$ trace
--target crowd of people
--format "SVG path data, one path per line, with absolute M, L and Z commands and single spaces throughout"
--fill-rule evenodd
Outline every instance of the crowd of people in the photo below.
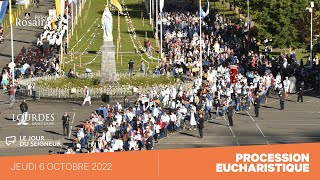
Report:
M 179 129 L 199 130 L 200 137 L 203 137 L 203 125 L 202 120 L 212 120 L 215 113 L 215 118 L 228 115 L 229 126 L 233 126 L 232 114 L 255 107 L 255 116 L 259 117 L 260 104 L 268 101 L 267 97 L 272 94 L 279 97 L 281 110 L 284 110 L 284 102 L 288 93 L 299 92 L 298 101 L 303 101 L 302 96 L 305 89 L 305 82 L 309 89 L 317 86 L 313 81 L 318 78 L 317 71 L 313 68 L 303 66 L 302 62 L 297 60 L 294 51 L 289 55 L 281 54 L 278 58 L 272 57 L 265 53 L 260 52 L 254 38 L 249 38 L 246 34 L 247 25 L 244 23 L 234 24 L 215 12 L 211 12 L 202 21 L 202 32 L 200 36 L 199 15 L 194 6 L 190 6 L 186 9 L 181 9 L 171 4 L 163 14 L 164 50 L 166 57 L 161 61 L 160 74 L 183 74 L 194 78 L 194 87 L 185 89 L 181 85 L 177 87 L 165 87 L 160 92 L 152 91 L 146 94 L 140 94 L 134 107 L 130 107 L 126 101 L 122 105 L 118 102 L 113 108 L 109 105 L 99 107 L 106 109 L 107 115 L 93 112 L 90 120 L 86 121 L 82 128 L 78 129 L 77 137 L 74 142 L 74 147 L 78 152 L 85 147 L 88 152 L 104 152 L 152 149 L 152 138 L 156 142 L 161 138 L 166 137 L 168 133 L 173 133 Z M 200 54 L 200 43 L 202 47 L 202 54 Z M 202 77 L 200 71 L 202 65 L 203 71 Z
M 229 77 L 222 77 L 229 71 L 225 68 L 216 71 L 217 77 L 221 77 L 221 81 L 215 86 L 210 86 L 210 80 L 202 84 L 199 77 L 191 88 L 182 83 L 177 86 L 165 86 L 160 91 L 152 90 L 145 94 L 139 94 L 135 102 L 132 104 L 126 96 L 122 102 L 116 102 L 113 107 L 108 103 L 106 107 L 103 104 L 92 112 L 90 116 L 76 131 L 75 137 L 73 141 L 73 146 L 69 147 L 66 152 L 67 154 L 80 153 L 93 153 L 104 152 L 127 151 L 149 150 L 153 149 L 154 145 L 158 140 L 166 137 L 170 134 L 187 129 L 192 131 L 199 130 L 199 137 L 203 138 L 204 121 L 208 121 L 226 116 L 229 118 L 229 126 L 233 126 L 233 122 L 232 118 L 233 114 L 241 111 L 245 111 L 253 105 L 255 109 L 256 116 L 259 117 L 259 112 L 260 104 L 267 102 L 267 96 L 265 91 L 260 92 L 259 86 L 264 87 L 258 84 L 266 84 L 268 88 L 274 88 L 271 82 L 265 82 L 272 78 L 266 75 L 265 79 L 257 78 L 251 87 L 246 87 L 246 81 L 244 77 L 239 77 L 241 83 L 238 84 L 240 88 L 234 87 L 230 89 L 227 84 Z M 90 88 L 84 87 L 84 98 L 83 106 L 88 100 L 91 107 L 90 94 Z M 286 96 L 284 90 L 279 90 L 278 94 L 282 101 Z M 65 118 L 63 115 L 64 133 L 67 137 L 69 130 L 65 130 L 66 125 Z M 281 104 L 281 109 L 284 109 L 284 104 Z
M 319 72 L 315 63 L 312 68 L 304 66 L 302 62 L 296 59 L 294 50 L 288 55 L 281 54 L 278 58 L 272 57 L 267 53 L 259 51 L 255 38 L 248 38 L 247 28 L 247 24 L 242 22 L 234 23 L 213 11 L 203 19 L 201 25 L 202 33 L 200 36 L 200 21 L 199 14 L 194 6 L 189 6 L 186 8 L 178 8 L 177 5 L 169 4 L 163 15 L 163 26 L 164 52 L 166 56 L 161 65 L 161 74 L 165 74 L 168 72 L 175 74 L 184 74 L 188 76 L 195 77 L 201 75 L 199 71 L 203 68 L 203 77 L 197 78 L 205 81 L 212 90 L 211 94 L 214 96 L 217 94 L 227 94 L 229 98 L 233 93 L 246 99 L 247 93 L 253 90 L 254 94 L 260 93 L 263 97 L 271 91 L 279 92 L 283 88 L 286 92 L 295 93 L 296 85 L 299 85 L 303 81 L 307 84 L 309 88 L 318 88 Z M 200 54 L 200 43 L 201 47 L 202 54 Z M 313 62 L 317 61 L 315 58 Z
M 48 16 L 45 22 L 43 29 L 44 31 L 42 32 L 37 40 L 37 44 L 36 48 L 31 47 L 27 48 L 23 47 L 15 58 L 15 62 L 7 64 L 2 70 L 1 77 L 1 84 L 2 88 L 6 90 L 13 76 L 13 74 L 18 83 L 20 78 L 29 78 L 48 75 L 52 76 L 57 75 L 62 71 L 62 75 L 65 71 L 61 69 L 59 55 L 61 47 L 65 47 L 64 51 L 66 54 L 66 46 L 67 48 L 66 40 L 67 28 L 67 16 L 70 12 L 67 13 L 66 8 L 64 15 L 59 15 L 59 17 L 55 18 L 51 16 Z M 68 4 L 68 1 L 65 1 L 66 5 L 65 8 Z

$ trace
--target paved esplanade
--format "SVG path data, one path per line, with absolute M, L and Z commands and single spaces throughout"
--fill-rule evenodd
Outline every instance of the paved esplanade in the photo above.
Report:
M 43 31 L 43 26 L 35 26 L 37 27 L 29 26 L 23 26 L 25 27 L 17 26 L 13 26 L 13 38 L 14 54 L 15 58 L 19 53 L 20 51 L 23 47 L 28 48 L 32 47 L 31 46 L 31 45 L 35 46 L 37 42 L 37 39 L 39 36 Z M 4 35 L 5 39 L 4 43 L 0 44 L 0 65 L 1 69 L 7 64 L 12 61 L 11 60 L 11 39 L 10 28 L 7 28 Z M 39 17 L 43 17 L 48 16 L 48 9 L 52 9 L 54 6 L 54 0 L 41 0 L 40 3 L 39 8 L 33 7 L 31 4 L 30 7 L 25 11 L 30 14 L 30 19 L 32 20 L 36 18 L 34 17 Z M 24 19 L 23 15 L 20 17 L 15 17 L 17 20 L 17 18 Z M 15 22 L 14 25 L 16 24 Z
M 259 118 L 254 117 L 254 109 L 248 111 L 234 116 L 234 126 L 230 128 L 226 126 L 228 124 L 226 119 L 222 117 L 210 121 L 205 123 L 204 136 L 203 140 L 199 138 L 198 131 L 191 131 L 187 130 L 175 133 L 174 135 L 170 135 L 166 138 L 161 140 L 156 144 L 155 149 L 195 148 L 204 147 L 227 146 L 261 145 L 312 142 L 320 142 L 320 126 L 319 119 L 320 113 L 318 107 L 320 101 L 319 97 L 304 96 L 304 103 L 295 103 L 297 95 L 291 95 L 286 102 L 284 111 L 279 110 L 279 99 L 268 98 L 268 104 L 262 105 Z M 64 111 L 68 112 L 71 118 L 71 124 L 73 133 L 85 120 L 89 118 L 90 113 L 101 104 L 95 101 L 91 107 L 87 106 L 84 107 L 80 106 L 82 102 L 65 101 L 49 101 L 44 99 L 35 102 L 31 101 L 27 101 L 29 106 L 29 114 L 54 114 L 54 124 L 44 125 L 36 125 L 18 126 L 17 122 L 13 121 L 13 114 L 20 113 L 19 106 L 20 103 L 16 103 L 12 109 L 6 104 L 0 106 L 1 113 L 0 134 L 0 156 L 9 155 L 22 155 L 47 154 L 50 149 L 57 153 L 63 150 L 67 144 L 71 143 L 71 139 L 65 138 L 62 134 L 62 123 L 61 118 Z M 19 147 L 19 139 L 15 144 L 8 146 L 5 143 L 5 138 L 9 136 L 17 136 L 18 139 L 20 136 L 44 136 L 45 140 L 60 141 L 62 146 L 52 147 Z
M 297 95 L 289 95 L 289 97 L 285 103 L 285 111 L 280 110 L 279 99 L 268 98 L 268 104 L 262 104 L 260 110 L 260 117 L 256 118 L 254 114 L 254 110 L 253 106 L 248 112 L 242 112 L 239 114 L 235 114 L 233 118 L 234 122 L 234 126 L 230 128 L 227 125 L 227 117 L 213 120 L 205 124 L 204 134 L 204 138 L 200 140 L 198 131 L 193 131 L 185 130 L 161 141 L 161 143 L 155 149 L 188 148 L 210 147 L 221 146 L 234 146 L 257 145 L 279 144 L 311 142 L 320 142 L 320 125 L 319 120 L 320 114 L 318 106 L 320 101 L 319 97 L 304 96 L 304 103 L 296 103 Z

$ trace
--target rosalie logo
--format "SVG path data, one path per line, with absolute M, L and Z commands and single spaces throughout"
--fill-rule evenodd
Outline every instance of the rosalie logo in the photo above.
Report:
M 27 19 L 29 19 L 31 14 L 29 13 L 25 13 L 25 14 L 24 18 Z
M 45 24 L 47 17 L 48 16 L 41 15 L 37 15 L 37 14 L 33 16 L 32 15 L 31 13 L 25 13 L 23 19 L 20 18 L 16 18 L 15 25 L 21 27 L 43 27 Z

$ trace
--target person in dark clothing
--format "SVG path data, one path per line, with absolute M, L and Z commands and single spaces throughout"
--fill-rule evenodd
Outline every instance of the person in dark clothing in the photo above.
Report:
M 303 95 L 305 90 L 305 86 L 303 81 L 302 81 L 298 91 L 298 97 L 297 101 L 298 103 L 301 99 L 301 104 L 303 101 Z
M 254 103 L 255 113 L 256 117 L 259 117 L 259 113 L 260 103 L 260 99 L 259 95 L 257 95 L 255 101 L 254 99 Z
M 64 136 L 68 136 L 69 132 L 69 127 L 70 117 L 67 113 L 66 111 L 62 117 L 63 125 L 63 134 Z
M 228 120 L 229 122 L 228 126 L 233 126 L 233 116 L 234 110 L 233 106 L 228 106 L 227 111 Z
M 64 50 L 65 54 L 68 54 L 68 45 L 66 41 L 64 44 Z
M 146 145 L 145 145 L 147 150 L 152 150 L 153 148 L 153 138 L 151 134 L 148 134 L 148 137 L 146 141 Z
M 126 95 L 124 98 L 124 106 L 122 106 L 126 109 L 129 108 L 129 100 Z
M 133 73 L 134 63 L 132 59 L 131 59 L 128 64 L 129 68 L 129 76 L 133 75 Z
M 201 138 L 203 138 L 203 134 L 204 122 L 203 113 L 200 113 L 198 122 L 198 126 L 200 137 Z
M 217 96 L 215 96 L 213 102 L 214 106 L 216 110 L 216 119 L 220 118 L 219 117 L 219 113 L 220 101 Z
M 24 101 L 20 104 L 20 108 L 22 115 L 21 121 L 17 124 L 19 125 L 28 125 L 28 123 L 26 123 L 28 119 L 28 106 L 26 102 L 26 100 L 22 100 Z
M 280 109 L 283 110 L 284 110 L 284 105 L 286 94 L 284 90 L 282 89 L 281 88 L 280 95 Z

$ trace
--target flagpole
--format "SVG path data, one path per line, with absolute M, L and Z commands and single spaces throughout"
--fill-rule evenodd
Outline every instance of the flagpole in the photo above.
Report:
M 78 0 L 80 1 L 79 4 L 80 2 L 79 7 L 79 15 L 81 18 L 82 8 L 82 0 Z
M 203 74 L 202 69 L 202 25 L 201 10 L 201 0 L 199 0 L 199 10 L 200 24 L 199 22 L 200 28 L 200 60 L 199 58 L 200 64 L 200 73 L 201 85 L 202 83 L 202 72 Z
M 78 0 L 75 1 L 77 2 L 76 5 L 75 9 L 76 11 L 76 23 L 75 23 L 77 26 L 78 22 Z
M 160 37 L 161 35 L 160 40 L 160 49 L 161 55 L 160 56 L 162 60 L 163 57 L 163 51 L 162 53 L 163 49 L 163 37 L 162 22 L 162 12 L 160 12 L 160 24 L 161 22 L 160 27 Z
M 61 41 L 60 44 L 60 56 L 59 67 L 60 65 L 59 69 L 60 75 L 61 73 L 63 62 L 63 36 L 61 36 L 62 34 L 59 35 L 62 37 L 59 37 Z M 64 4 L 65 6 L 64 2 L 61 2 L 60 7 L 60 14 L 61 12 L 60 17 L 62 18 L 64 15 Z
M 158 31 L 159 33 L 158 28 L 158 5 L 159 1 L 157 0 L 156 1 L 156 43 L 157 47 L 159 44 L 159 40 L 158 42 L 159 38 L 158 35 L 159 37 Z
M 69 41 L 69 17 L 68 19 L 69 15 L 69 3 L 67 3 L 67 17 L 66 15 L 67 19 L 67 45 L 66 49 L 68 47 Z
M 14 59 L 13 44 L 13 28 L 12 24 L 13 25 L 12 10 L 12 4 L 11 0 L 9 0 L 9 7 L 10 21 L 11 37 L 11 62 L 14 63 Z M 14 86 L 15 79 L 14 68 L 13 66 L 12 79 L 12 85 Z
M 73 18 L 74 14 L 73 15 L 74 8 L 74 4 L 72 1 L 71 7 L 72 11 L 71 12 L 71 27 L 72 25 L 71 32 L 72 37 L 73 36 L 74 30 L 74 16 Z
M 150 5 L 149 10 L 149 19 L 150 21 L 149 22 L 151 26 L 151 6 L 152 0 L 149 0 L 149 7 Z
M 117 52 L 117 61 L 119 61 L 119 57 L 120 43 L 120 15 L 119 17 L 120 13 L 118 9 L 118 42 L 117 47 L 118 45 Z

